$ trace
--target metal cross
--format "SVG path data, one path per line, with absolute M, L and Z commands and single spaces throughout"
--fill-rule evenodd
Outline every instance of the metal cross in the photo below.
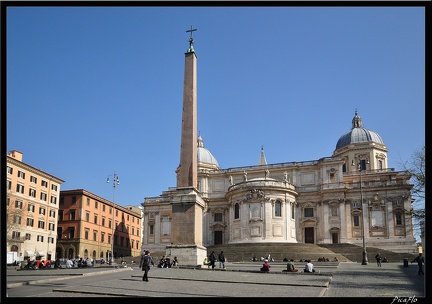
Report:
M 192 34 L 193 31 L 197 31 L 197 29 L 193 29 L 192 25 L 191 24 L 191 29 L 186 31 L 186 32 L 190 32 L 190 36 L 191 34 L 190 38 L 193 39 L 192 36 L 193 32 Z

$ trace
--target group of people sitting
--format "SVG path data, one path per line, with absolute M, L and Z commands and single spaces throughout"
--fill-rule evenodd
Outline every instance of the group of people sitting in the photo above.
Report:
M 305 263 L 306 261 L 305 267 L 303 270 L 304 272 L 309 273 L 314 273 L 316 272 L 314 266 L 309 259 L 304 260 Z M 294 263 L 294 259 L 291 259 L 287 261 L 287 267 L 286 271 L 289 272 L 299 272 L 299 270 L 295 267 Z M 268 259 L 264 259 L 264 261 L 262 266 L 260 269 L 261 272 L 269 272 L 271 267 L 271 266 Z
M 171 259 L 170 255 L 166 255 L 168 256 L 162 256 L 162 257 L 159 262 L 157 266 L 159 268 L 170 268 L 173 266 L 178 266 L 178 262 L 177 257 L 174 257 L 173 261 L 171 261 Z

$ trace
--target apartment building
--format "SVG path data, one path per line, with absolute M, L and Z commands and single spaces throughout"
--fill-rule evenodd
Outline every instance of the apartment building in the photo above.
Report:
M 7 182 L 6 222 L 7 236 L 6 244 L 7 250 L 17 252 L 17 259 L 20 261 L 29 258 L 33 260 L 46 259 L 56 259 L 56 235 L 60 193 L 60 188 L 63 180 L 48 173 L 27 164 L 23 162 L 23 153 L 13 150 L 8 153 L 6 162 L 7 168 L 7 172 L 6 176 Z
M 109 262 L 112 256 L 116 258 L 131 256 L 139 256 L 141 247 L 140 238 L 141 240 L 142 217 L 140 209 L 119 206 L 114 203 L 85 190 L 81 189 L 61 191 L 60 195 L 59 212 L 57 234 L 57 256 L 61 258 L 66 258 L 89 257 L 97 260 L 102 258 Z

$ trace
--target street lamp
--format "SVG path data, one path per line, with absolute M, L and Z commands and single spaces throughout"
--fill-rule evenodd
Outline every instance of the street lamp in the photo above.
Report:
M 358 170 L 360 173 L 360 188 L 361 196 L 362 224 L 362 245 L 363 249 L 362 256 L 362 265 L 366 265 L 368 264 L 368 260 L 367 255 L 365 243 L 365 226 L 363 204 L 363 199 L 362 178 L 362 171 L 366 169 L 366 164 L 369 164 L 369 159 L 364 159 L 366 160 L 359 160 L 358 164 L 357 165 Z M 355 166 L 355 163 L 353 159 L 351 166 Z
M 112 218 L 112 239 L 111 256 L 109 256 L 109 260 L 108 261 L 110 265 L 114 260 L 113 253 L 114 255 L 114 229 L 115 223 L 114 219 L 115 199 L 115 192 L 116 186 L 120 184 L 119 180 L 118 175 L 114 173 L 113 178 L 113 199 Z M 108 176 L 106 182 L 108 183 L 110 182 L 109 178 Z

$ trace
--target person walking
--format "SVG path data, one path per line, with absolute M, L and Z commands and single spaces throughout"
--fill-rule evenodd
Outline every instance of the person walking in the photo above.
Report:
M 375 257 L 377 262 L 377 266 L 380 267 L 381 267 L 381 262 L 382 258 L 380 254 L 381 253 L 377 253 Z
M 154 262 L 152 256 L 151 258 L 150 251 L 148 250 L 146 250 L 144 255 L 141 256 L 140 265 L 139 264 L 140 268 L 144 271 L 144 274 L 142 280 L 148 282 L 148 271 L 149 271 L 151 266 L 154 266 Z
M 416 262 L 418 263 L 418 267 L 419 267 L 418 271 L 418 275 L 424 275 L 423 269 L 424 261 L 424 256 L 423 258 L 422 253 L 418 253 L 420 254 L 410 263 Z
M 225 258 L 224 253 L 225 252 L 221 251 L 218 257 L 219 261 L 219 268 L 221 268 L 225 269 Z
M 214 251 L 212 251 L 209 258 L 209 262 L 210 262 L 209 264 L 211 265 L 212 269 L 214 269 L 216 260 L 216 256 Z

